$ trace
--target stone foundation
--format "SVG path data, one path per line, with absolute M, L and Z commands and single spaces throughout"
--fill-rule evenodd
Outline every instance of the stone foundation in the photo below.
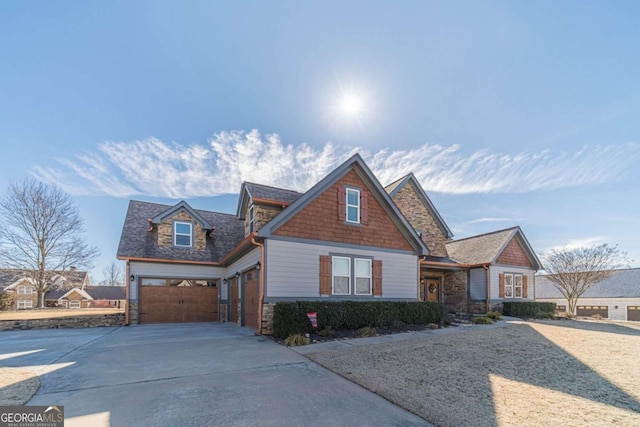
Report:
M 468 307 L 468 312 L 471 314 L 487 314 L 486 307 L 486 301 L 470 301 Z M 493 302 L 495 303 L 490 303 L 490 311 L 496 311 L 502 313 L 502 302 L 497 303 Z
M 269 335 L 273 334 L 273 324 L 274 310 L 275 304 L 271 303 L 264 303 L 262 310 L 262 335 Z
M 125 317 L 125 313 L 112 313 L 114 314 L 92 315 L 78 316 L 43 319 L 14 320 L 0 321 L 0 330 L 23 330 L 32 329 L 55 328 L 78 328 L 99 327 L 124 326 Z
M 221 302 L 219 308 L 219 321 L 223 322 L 227 322 L 227 303 L 225 302 Z
M 138 324 L 138 304 L 137 300 L 130 300 L 128 304 L 129 320 L 129 324 L 132 325 Z

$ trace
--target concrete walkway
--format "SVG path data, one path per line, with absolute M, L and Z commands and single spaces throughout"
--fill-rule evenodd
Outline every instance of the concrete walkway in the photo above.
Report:
M 66 426 L 298 426 L 302 425 L 327 426 L 355 425 L 360 426 L 425 426 L 427 422 L 357 385 L 323 368 L 299 354 L 264 337 L 254 336 L 252 331 L 229 324 L 148 325 L 114 328 L 68 329 L 0 332 L 0 365 L 25 368 L 40 375 L 41 387 L 28 405 L 64 405 Z
M 291 347 L 291 349 L 302 355 L 310 354 L 328 350 L 348 348 L 348 347 L 381 344 L 406 340 L 433 337 L 454 334 L 471 330 L 492 329 L 505 327 L 509 324 L 515 322 L 521 322 L 521 319 L 512 317 L 505 317 L 502 321 L 496 322 L 490 325 L 468 325 L 429 330 L 416 331 L 362 338 L 346 339 L 312 344 L 305 346 Z

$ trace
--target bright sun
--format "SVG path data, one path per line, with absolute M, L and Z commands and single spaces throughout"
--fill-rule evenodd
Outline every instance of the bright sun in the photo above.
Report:
M 363 103 L 361 98 L 356 94 L 350 93 L 343 94 L 339 104 L 341 112 L 345 115 L 352 116 L 358 115 L 363 112 Z

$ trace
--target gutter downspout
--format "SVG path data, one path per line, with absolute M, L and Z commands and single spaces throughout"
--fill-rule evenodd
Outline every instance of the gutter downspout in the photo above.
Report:
M 483 265 L 484 270 L 485 268 L 486 284 L 486 313 L 490 313 L 490 280 L 489 265 Z
M 254 236 L 251 239 L 251 243 L 259 247 L 261 252 L 260 259 L 260 281 L 259 296 L 258 319 L 258 330 L 256 334 L 261 335 L 262 333 L 262 315 L 263 311 L 264 291 L 264 272 L 265 268 L 264 255 L 264 244 L 256 241 Z
M 127 258 L 126 263 L 126 272 L 125 279 L 126 285 L 125 308 L 125 326 L 129 326 L 129 305 L 130 285 L 131 281 L 130 280 L 130 268 L 129 261 Z

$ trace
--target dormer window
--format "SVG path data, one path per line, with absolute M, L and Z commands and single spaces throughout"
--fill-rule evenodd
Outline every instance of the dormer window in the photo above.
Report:
M 251 205 L 250 209 L 249 210 L 249 233 L 252 233 L 254 230 L 254 205 Z
M 356 189 L 350 188 L 346 188 L 346 221 L 350 223 L 360 223 L 360 191 Z
M 176 221 L 174 224 L 174 245 L 181 247 L 191 247 L 192 243 L 193 227 L 191 223 L 185 222 L 180 222 Z

